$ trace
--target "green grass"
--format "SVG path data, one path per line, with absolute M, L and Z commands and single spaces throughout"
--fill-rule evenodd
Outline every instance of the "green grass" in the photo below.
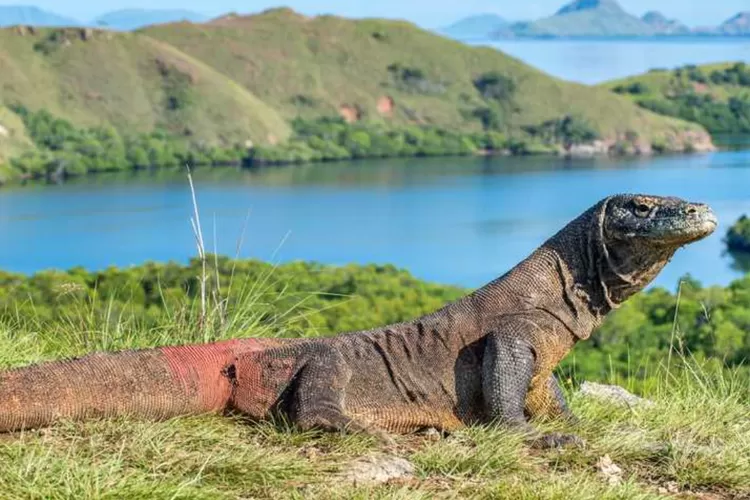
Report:
M 250 139 L 257 143 L 267 142 L 269 134 L 282 141 L 290 132 L 288 124 L 272 109 L 249 92 L 201 62 L 163 43 L 141 35 L 95 31 L 85 40 L 81 38 L 82 29 L 37 29 L 34 34 L 20 35 L 15 29 L 0 29 L 0 44 L 4 48 L 0 60 L 0 101 L 9 105 L 19 103 L 33 110 L 45 109 L 80 126 L 112 125 L 120 131 L 130 133 L 149 132 L 158 127 L 180 134 L 188 133 L 193 140 L 219 144 L 233 144 Z M 170 109 L 168 102 L 171 93 L 175 92 L 174 79 L 179 79 L 189 97 L 182 109 Z
M 367 437 L 298 433 L 286 427 L 267 424 L 251 425 L 234 418 L 208 416 L 186 417 L 159 423 L 128 419 L 61 424 L 53 428 L 0 438 L 0 486 L 3 498 L 290 498 L 386 498 L 415 498 L 454 497 L 488 498 L 659 498 L 659 487 L 692 492 L 714 492 L 725 498 L 750 494 L 750 422 L 748 418 L 747 385 L 731 384 L 728 376 L 692 376 L 687 372 L 676 379 L 660 379 L 649 394 L 657 404 L 649 409 L 627 410 L 575 396 L 571 405 L 583 422 L 576 431 L 588 441 L 588 448 L 541 452 L 527 449 L 517 436 L 498 428 L 473 426 L 435 443 L 422 437 L 398 437 L 396 449 L 387 451 L 411 460 L 417 467 L 417 477 L 379 486 L 354 486 L 337 479 L 336 474 L 359 456 L 384 450 Z M 40 359 L 39 339 L 47 335 L 32 327 L 20 329 L 14 324 L 0 327 L 3 366 Z M 622 483 L 613 486 L 595 470 L 597 461 L 606 454 L 623 469 Z M 179 330 L 173 330 L 171 340 L 153 332 L 136 332 L 133 344 L 142 345 L 137 336 L 182 342 Z M 75 334 L 69 332 L 67 351 L 79 351 Z M 99 331 L 88 331 L 92 335 L 108 335 L 112 326 L 98 325 Z M 557 430 L 564 428 L 547 424 L 548 429 Z M 65 331 L 57 331 L 57 343 Z
M 746 134 L 750 132 L 750 70 L 747 64 L 742 62 L 732 63 L 727 62 L 707 65 L 689 65 L 672 69 L 655 69 L 643 74 L 606 82 L 599 86 L 625 96 L 641 107 L 666 115 L 700 124 L 712 133 Z
M 280 423 L 249 424 L 241 419 L 208 415 L 178 418 L 161 423 L 124 418 L 82 423 L 65 422 L 49 429 L 0 436 L 0 490 L 4 499 L 116 498 L 184 499 L 277 498 L 576 498 L 589 499 L 661 498 L 660 488 L 686 494 L 718 494 L 717 499 L 750 496 L 750 428 L 747 378 L 686 363 L 670 375 L 656 371 L 643 394 L 655 402 L 654 407 L 621 408 L 586 398 L 568 388 L 572 408 L 582 420 L 574 429 L 558 423 L 538 424 L 548 431 L 574 431 L 587 440 L 587 447 L 552 451 L 530 450 L 517 435 L 493 426 L 472 426 L 436 442 L 420 436 L 398 436 L 396 448 L 387 450 L 369 437 L 298 432 Z M 170 313 L 156 322 L 142 321 L 147 312 L 133 312 L 105 300 L 100 309 L 90 298 L 66 305 L 64 317 L 6 316 L 0 323 L 0 367 L 4 368 L 97 350 L 177 344 L 233 337 L 284 335 L 284 325 L 296 323 L 307 312 L 300 307 L 305 298 L 299 294 L 288 306 L 285 288 L 278 289 L 274 270 L 268 269 L 251 280 L 243 280 L 238 273 L 233 285 L 239 294 L 235 306 L 226 311 L 210 294 L 204 310 L 198 297 L 171 303 Z M 386 451 L 409 460 L 416 465 L 416 476 L 378 485 L 353 485 L 336 476 L 359 456 Z M 597 462 L 606 454 L 623 470 L 620 483 L 612 484 L 597 469 Z M 268 310 L 275 304 L 284 304 L 285 313 L 268 323 Z M 79 285 L 57 288 L 59 295 L 74 294 Z

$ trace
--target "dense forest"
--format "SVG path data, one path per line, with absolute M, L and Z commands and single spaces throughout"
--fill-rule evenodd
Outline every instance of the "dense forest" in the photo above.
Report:
M 11 160 L 11 166 L 23 179 L 56 178 L 100 172 L 188 165 L 244 165 L 283 164 L 316 161 L 329 161 L 384 157 L 455 156 L 499 152 L 518 155 L 546 153 L 555 153 L 557 144 L 571 145 L 592 140 L 598 137 L 596 131 L 580 117 L 567 116 L 525 129 L 511 138 L 503 133 L 497 123 L 490 121 L 482 132 L 457 132 L 432 126 L 407 125 L 397 126 L 365 122 L 350 124 L 340 117 L 311 120 L 296 119 L 292 122 L 293 134 L 289 141 L 275 145 L 224 148 L 213 146 L 197 146 L 176 138 L 164 131 L 124 136 L 112 127 L 96 127 L 80 129 L 46 111 L 33 112 L 18 104 L 10 108 L 20 116 L 36 149 Z

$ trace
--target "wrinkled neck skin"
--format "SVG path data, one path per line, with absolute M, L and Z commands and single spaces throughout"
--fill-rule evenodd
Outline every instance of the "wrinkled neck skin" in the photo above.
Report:
M 643 240 L 624 241 L 607 237 L 605 227 L 607 200 L 603 200 L 587 214 L 589 230 L 586 235 L 587 253 L 583 268 L 588 270 L 584 286 L 591 296 L 589 307 L 603 316 L 617 308 L 629 298 L 650 284 L 671 259 L 678 247 L 652 245 Z M 584 218 L 582 225 L 587 224 Z
M 578 340 L 585 339 L 601 324 L 607 314 L 650 283 L 668 262 L 677 248 L 658 248 L 634 241 L 620 241 L 607 238 L 604 224 L 608 200 L 604 200 L 579 216 L 508 273 L 477 291 L 473 297 L 482 314 L 491 316 L 499 304 L 511 302 L 514 313 L 539 311 L 551 314 L 561 321 Z M 499 313 L 508 314 L 507 310 Z

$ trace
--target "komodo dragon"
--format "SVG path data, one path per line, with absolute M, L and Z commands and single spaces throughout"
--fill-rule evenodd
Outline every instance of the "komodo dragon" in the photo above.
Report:
M 0 432 L 47 426 L 58 420 L 128 415 L 148 419 L 164 419 L 180 415 L 235 411 L 257 421 L 281 414 L 302 429 L 369 432 L 387 440 L 392 433 L 406 433 L 432 428 L 447 432 L 471 423 L 500 422 L 528 433 L 531 442 L 545 447 L 565 445 L 576 436 L 538 433 L 528 421 L 532 418 L 571 416 L 552 371 L 579 340 L 587 339 L 609 313 L 653 280 L 678 248 L 712 234 L 718 222 L 708 206 L 675 198 L 643 195 L 617 195 L 606 198 L 576 218 L 509 272 L 456 302 L 414 320 L 373 329 L 317 339 L 241 339 L 208 344 L 87 355 L 79 359 L 46 362 L 0 373 Z

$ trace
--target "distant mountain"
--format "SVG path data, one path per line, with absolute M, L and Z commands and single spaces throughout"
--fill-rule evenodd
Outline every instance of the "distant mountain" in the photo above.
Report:
M 750 11 L 745 11 L 737 14 L 723 23 L 718 28 L 718 33 L 725 35 L 750 35 Z
M 503 18 L 495 14 L 477 14 L 462 19 L 450 25 L 439 30 L 443 34 L 457 38 L 474 37 L 485 37 L 498 30 L 503 27 L 507 26 L 508 22 Z
M 560 9 L 555 15 L 532 22 L 518 23 L 511 25 L 510 30 L 517 36 L 625 36 L 642 36 L 653 35 L 656 31 L 651 25 L 639 18 L 627 12 L 614 0 L 575 0 Z M 497 33 L 502 35 L 505 30 L 501 30 Z
M 188 21 L 197 23 L 207 21 L 209 16 L 186 10 L 161 10 L 139 9 L 125 9 L 107 13 L 94 20 L 92 24 L 112 29 L 126 31 L 137 29 L 149 25 L 160 24 L 183 21 Z
M 750 36 L 750 11 L 742 11 L 718 26 L 705 26 L 690 28 L 676 19 L 670 19 L 657 11 L 649 11 L 640 18 L 624 10 L 616 0 L 574 0 L 560 8 L 554 15 L 541 19 L 500 25 L 494 28 L 490 34 L 489 38 L 533 37 L 537 38 L 582 37 L 652 36 L 659 35 L 706 36 Z M 468 18 L 452 26 L 456 26 L 473 18 Z M 478 20 L 483 16 L 472 16 Z M 475 30 L 481 35 L 480 30 Z
M 675 19 L 669 19 L 661 13 L 657 11 L 650 11 L 642 16 L 641 20 L 653 28 L 654 31 L 659 34 L 688 34 L 691 32 L 690 28 Z
M 0 6 L 0 27 L 4 27 L 16 25 L 55 26 L 79 26 L 84 23 L 32 6 L 18 5 L 11 5 L 7 6 Z

